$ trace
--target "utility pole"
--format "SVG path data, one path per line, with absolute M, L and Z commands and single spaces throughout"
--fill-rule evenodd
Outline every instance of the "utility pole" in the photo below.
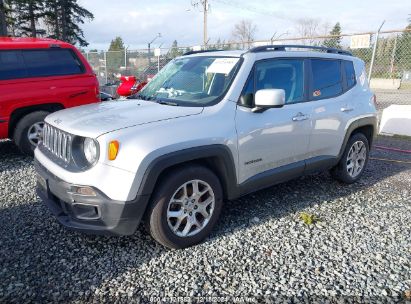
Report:
M 127 51 L 129 47 L 128 45 L 126 48 L 125 46 L 124 53 L 124 59 L 125 65 L 124 63 L 125 68 L 125 72 L 127 72 Z
M 206 46 L 208 41 L 207 34 L 207 23 L 208 5 L 207 0 L 204 0 L 203 3 L 203 43 L 206 48 Z
M 202 6 L 203 14 L 203 45 L 205 49 L 208 43 L 207 23 L 207 20 L 209 8 L 208 0 L 196 0 L 194 1 L 192 0 L 192 6 L 196 8 L 197 8 L 200 6 Z
M 162 38 L 161 33 L 158 33 L 152 40 L 152 41 L 148 43 L 148 60 L 150 64 L 151 52 L 151 45 L 157 38 L 161 38 L 161 36 Z

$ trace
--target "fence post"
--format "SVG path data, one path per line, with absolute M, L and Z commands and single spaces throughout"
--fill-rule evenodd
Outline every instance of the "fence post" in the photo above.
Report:
M 107 69 L 107 58 L 106 51 L 105 50 L 103 54 L 104 54 L 105 71 L 105 82 L 107 85 L 108 80 Z
M 129 48 L 125 48 L 124 51 L 124 62 L 125 60 L 124 64 L 125 68 L 125 72 L 127 72 L 127 49 Z
M 393 76 L 395 59 L 396 49 L 397 47 L 398 33 L 395 37 L 393 50 L 391 60 L 390 71 L 390 75 L 393 80 L 394 77 Z
M 378 41 L 380 31 L 383 26 L 385 22 L 385 20 L 384 20 L 381 25 L 378 29 L 377 33 L 376 34 L 376 38 L 373 49 L 372 57 L 370 65 L 370 67 L 368 75 L 368 82 L 370 85 L 371 76 L 373 69 L 373 67 L 375 59 L 376 52 Z

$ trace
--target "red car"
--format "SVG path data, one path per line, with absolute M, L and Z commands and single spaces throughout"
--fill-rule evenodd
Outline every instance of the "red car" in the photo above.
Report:
M 100 101 L 98 80 L 87 61 L 75 47 L 67 43 L 51 39 L 19 38 L 0 38 L 0 139 L 11 138 L 23 153 L 32 155 L 35 148 L 41 136 L 44 118 L 50 113 L 61 109 L 83 105 Z
M 128 97 L 137 93 L 148 83 L 146 82 L 141 82 L 134 76 L 121 76 L 120 79 L 121 82 L 117 89 L 117 94 L 120 96 Z

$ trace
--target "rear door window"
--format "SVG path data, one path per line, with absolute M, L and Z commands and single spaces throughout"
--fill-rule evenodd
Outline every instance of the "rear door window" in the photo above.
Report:
M 323 59 L 312 59 L 311 62 L 312 76 L 312 80 L 310 94 L 310 99 L 321 99 L 330 98 L 339 95 L 343 92 L 343 86 L 341 68 L 341 60 Z
M 48 49 L 46 50 L 26 50 L 22 51 L 23 58 L 29 75 L 29 77 L 33 77 L 56 76 L 65 75 L 80 74 L 84 72 L 84 68 L 78 59 L 71 50 L 67 49 Z
M 14 51 L 0 51 L 0 80 L 5 80 L 21 78 L 27 77 L 28 73 L 25 67 L 21 51 L 17 51 L 13 50 Z

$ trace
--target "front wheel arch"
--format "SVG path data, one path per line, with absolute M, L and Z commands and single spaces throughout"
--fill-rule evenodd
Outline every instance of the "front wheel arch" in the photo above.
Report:
M 219 179 L 223 189 L 224 199 L 231 199 L 234 195 L 235 197 L 237 180 L 236 173 L 236 168 L 233 155 L 228 147 L 224 145 L 216 144 L 217 145 L 202 146 L 185 149 L 165 154 L 153 160 L 147 168 L 139 185 L 132 185 L 139 187 L 135 194 L 136 195 L 151 195 L 155 187 L 164 175 L 171 170 L 188 165 L 193 164 L 204 166 L 213 171 Z

